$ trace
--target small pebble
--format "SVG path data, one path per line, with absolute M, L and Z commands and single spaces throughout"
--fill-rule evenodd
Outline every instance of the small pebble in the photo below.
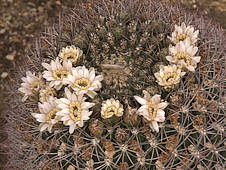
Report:
M 54 2 L 58 5 L 61 5 L 61 2 L 59 1 Z
M 2 78 L 4 79 L 5 78 L 9 75 L 8 74 L 7 72 L 2 72 L 1 77 Z
M 69 170 L 75 170 L 75 169 L 72 165 L 68 165 L 70 166 L 66 169 Z
M 44 9 L 41 5 L 39 8 L 38 6 L 38 11 L 41 13 L 43 13 Z
M 15 60 L 14 59 L 14 54 L 9 54 L 6 56 L 6 60 L 7 59 L 11 61 Z
M 1 29 L 0 32 L 0 34 L 4 34 L 6 30 L 5 29 Z

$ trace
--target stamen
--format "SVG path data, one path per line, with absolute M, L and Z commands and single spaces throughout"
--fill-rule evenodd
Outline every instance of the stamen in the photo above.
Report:
M 69 114 L 72 120 L 76 122 L 79 122 L 77 121 L 81 120 L 81 107 L 79 102 L 71 102 L 70 107 L 69 105 L 70 114 Z
M 71 59 L 77 60 L 78 58 L 78 56 L 71 52 L 69 52 L 65 54 L 64 57 L 66 60 Z
M 37 81 L 33 82 L 30 86 L 32 88 L 37 88 L 40 83 L 39 81 Z
M 191 60 L 189 55 L 188 54 L 184 52 L 181 52 L 179 53 L 175 56 L 173 57 L 175 61 L 176 60 L 184 60 L 184 62 L 188 65 L 192 64 L 191 63 L 191 61 L 189 60 Z
M 173 72 L 171 72 L 166 74 L 165 74 L 163 78 L 163 82 L 166 83 L 167 83 L 171 82 L 175 80 L 177 76 L 177 74 Z
M 51 89 L 50 91 L 49 89 L 45 95 L 47 97 L 51 96 L 55 96 L 56 94 L 56 92 L 55 91 Z
M 185 34 L 181 34 L 176 37 L 176 41 L 177 43 L 186 39 L 187 37 L 187 35 Z
M 109 106 L 105 112 L 105 114 L 106 116 L 104 117 L 111 117 L 115 114 L 117 114 L 117 108 L 115 106 L 111 106 L 110 108 Z
M 70 73 L 67 71 L 56 70 L 55 72 L 54 70 L 53 77 L 57 80 L 62 80 L 67 77 L 67 75 Z
M 59 117 L 60 116 L 56 116 L 56 112 L 59 110 L 56 109 L 54 109 L 50 111 L 47 115 L 47 116 L 46 120 L 49 121 L 52 119 L 53 119 L 57 120 Z
M 157 106 L 156 105 L 149 102 L 148 105 L 149 116 L 151 120 L 154 120 L 155 116 L 156 118 L 157 112 Z
M 88 89 L 91 85 L 91 83 L 88 79 L 84 78 L 82 78 L 77 80 L 76 80 L 74 84 L 74 86 L 80 89 L 84 90 Z

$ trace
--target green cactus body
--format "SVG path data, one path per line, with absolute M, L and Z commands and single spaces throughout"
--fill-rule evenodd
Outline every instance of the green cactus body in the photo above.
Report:
M 17 76 L 16 80 L 24 75 L 24 70 L 31 70 L 37 73 L 44 70 L 40 63 L 49 63 L 56 58 L 62 49 L 72 45 L 81 50 L 74 56 L 68 54 L 67 59 L 74 58 L 72 67 L 84 66 L 89 70 L 92 66 L 95 70 L 95 75 L 103 75 L 102 87 L 93 93 L 85 96 L 87 102 L 96 104 L 88 110 L 92 111 L 89 120 L 84 120 L 84 126 L 76 128 L 70 135 L 64 121 L 53 125 L 51 133 L 47 130 L 39 132 L 38 128 L 39 124 L 30 113 L 39 113 L 37 100 L 31 99 L 22 102 L 17 99 L 20 95 L 17 91 L 19 84 L 12 85 L 11 91 L 14 96 L 10 98 L 9 127 L 9 140 L 11 140 L 9 156 L 13 157 L 10 168 L 39 169 L 66 169 L 70 170 L 77 169 L 94 169 L 98 170 L 105 169 L 193 169 L 224 169 L 225 163 L 225 139 L 224 130 L 225 114 L 223 82 L 225 78 L 223 74 L 223 62 L 225 55 L 222 32 L 202 18 L 189 14 L 182 7 L 163 2 L 136 0 L 132 1 L 124 0 L 109 1 L 101 0 L 96 2 L 79 4 L 68 14 L 62 14 L 58 24 L 51 28 L 46 29 L 37 41 L 32 52 L 28 57 L 28 68 L 23 67 Z M 155 76 L 161 69 L 162 65 L 166 66 L 170 64 L 166 57 L 169 53 L 169 47 L 172 43 L 168 37 L 173 31 L 174 24 L 179 24 L 185 22 L 195 27 L 200 33 L 199 39 L 195 45 L 199 48 L 198 55 L 202 57 L 194 72 L 190 72 L 183 67 L 181 72 L 185 71 L 178 84 L 166 88 L 158 84 Z M 148 102 L 149 113 L 153 114 L 148 118 L 138 115 L 138 110 L 141 106 L 133 96 L 142 96 L 144 90 L 152 96 L 159 94 L 162 100 L 168 102 L 168 106 L 165 110 L 165 120 L 158 124 L 159 132 L 153 131 L 149 126 L 157 115 L 156 106 Z M 78 113 L 81 105 L 75 102 L 69 107 L 74 111 L 69 115 L 76 121 L 80 119 L 80 114 L 74 114 L 75 109 Z M 107 107 L 103 109 L 103 102 L 112 99 L 120 103 L 118 107 Z M 57 92 L 48 93 L 59 99 L 65 97 L 64 89 L 60 88 Z M 85 79 L 80 80 L 76 87 L 69 88 L 83 87 L 83 90 L 91 86 Z M 56 112 L 51 112 L 48 119 L 58 119 Z M 165 81 L 169 81 L 175 77 L 170 74 Z M 67 76 L 68 72 L 61 72 L 63 76 Z M 109 118 L 104 119 L 102 115 Z

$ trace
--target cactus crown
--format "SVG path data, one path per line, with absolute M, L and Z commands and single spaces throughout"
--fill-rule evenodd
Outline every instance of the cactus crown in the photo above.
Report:
M 22 74 L 26 71 L 30 70 L 36 73 L 27 72 L 27 84 L 31 85 L 28 91 L 19 90 L 26 94 L 23 102 L 17 100 L 19 93 L 15 92 L 20 85 L 18 84 L 10 90 L 16 95 L 10 100 L 9 129 L 9 134 L 14 134 L 9 137 L 12 142 L 10 155 L 14 161 L 8 166 L 19 168 L 26 165 L 26 168 L 35 169 L 140 169 L 185 169 L 190 168 L 207 169 L 224 167 L 225 144 L 224 139 L 224 100 L 222 78 L 224 68 L 221 63 L 225 54 L 220 41 L 216 42 L 216 37 L 221 40 L 220 31 L 215 27 L 211 27 L 212 31 L 208 32 L 204 27 L 209 24 L 202 18 L 202 25 L 197 25 L 201 22 L 194 16 L 181 13 L 182 8 L 163 2 L 149 2 L 138 0 L 131 2 L 127 0 L 117 0 L 109 1 L 101 0 L 97 2 L 80 4 L 69 14 L 62 15 L 57 26 L 47 29 L 37 41 L 36 46 L 28 57 L 29 68 L 23 67 Z M 195 25 L 195 29 L 200 31 L 199 40 L 191 25 L 188 29 L 184 23 L 180 26 L 188 31 L 180 35 L 172 32 L 180 28 L 174 24 L 180 25 L 181 21 Z M 178 55 L 174 54 L 177 46 L 179 50 L 185 48 L 191 50 L 177 51 Z M 195 52 L 202 58 L 199 64 Z M 16 105 L 14 111 L 12 105 L 16 101 Z M 45 115 L 45 119 L 41 115 Z M 17 154 L 13 154 L 16 150 Z

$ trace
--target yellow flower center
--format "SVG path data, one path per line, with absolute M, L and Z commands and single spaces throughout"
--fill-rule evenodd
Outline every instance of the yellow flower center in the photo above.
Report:
M 52 109 L 47 115 L 46 120 L 49 121 L 52 119 L 56 119 L 55 120 L 59 119 L 59 116 L 56 115 L 56 112 L 59 110 L 55 109 Z
M 53 77 L 57 80 L 64 80 L 62 79 L 66 78 L 69 73 L 68 71 L 56 70 L 55 72 L 54 70 Z
M 74 122 L 79 122 L 77 121 L 81 120 L 81 107 L 79 102 L 71 102 L 70 107 L 69 105 L 69 109 L 70 113 L 69 114 L 71 118 Z
M 55 90 L 51 89 L 47 91 L 45 95 L 47 97 L 51 96 L 55 96 L 56 94 Z
M 37 81 L 33 82 L 30 86 L 30 88 L 37 88 L 40 83 L 40 81 Z
M 176 40 L 177 43 L 186 39 L 187 37 L 187 35 L 185 34 L 179 34 L 181 35 L 177 35 Z
M 181 52 L 179 53 L 172 58 L 175 60 L 184 60 L 184 62 L 188 65 L 190 65 L 191 61 L 190 57 L 187 53 L 183 52 Z
M 149 118 L 152 120 L 154 120 L 155 116 L 156 118 L 157 112 L 157 105 L 153 104 L 149 102 L 148 105 Z
M 72 59 L 76 61 L 78 59 L 78 55 L 76 55 L 76 54 L 72 52 L 67 52 L 69 53 L 64 54 L 64 58 L 67 60 L 68 60 Z
M 108 107 L 104 113 L 104 117 L 109 118 L 116 114 L 117 114 L 118 111 L 116 107 L 114 106 L 110 106 L 112 107 Z
M 84 90 L 88 89 L 91 85 L 91 84 L 90 80 L 89 80 L 85 78 L 81 78 L 81 79 L 76 80 L 74 84 L 75 87 L 80 89 Z
M 166 83 L 170 83 L 174 81 L 175 79 L 176 81 L 177 75 L 175 72 L 168 72 L 170 73 L 166 73 L 163 77 L 163 82 Z

